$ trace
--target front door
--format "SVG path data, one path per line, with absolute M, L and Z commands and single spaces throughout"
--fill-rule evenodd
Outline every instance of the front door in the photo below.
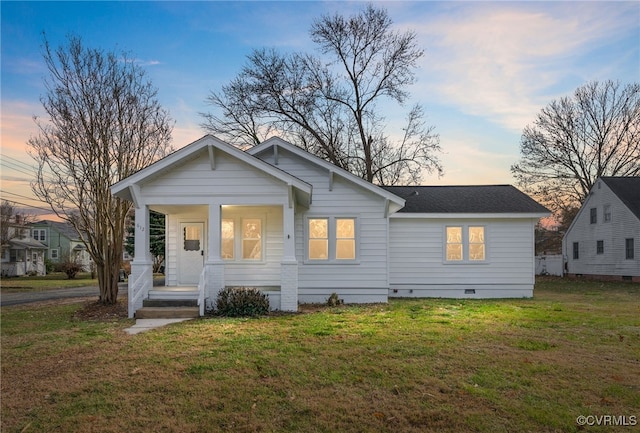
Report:
M 204 265 L 204 222 L 194 222 L 186 223 L 184 222 L 180 224 L 180 232 L 181 240 L 179 244 L 178 277 L 178 283 L 182 285 L 197 285 Z

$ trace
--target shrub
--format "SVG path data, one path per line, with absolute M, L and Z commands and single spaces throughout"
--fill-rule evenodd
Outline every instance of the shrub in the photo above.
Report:
M 269 302 L 267 296 L 259 290 L 255 288 L 237 287 L 227 287 L 220 291 L 217 298 L 216 303 L 217 314 L 230 317 L 254 317 L 267 314 L 269 310 Z
M 331 307 L 337 306 L 342 304 L 344 303 L 343 299 L 340 299 L 338 295 L 334 291 L 327 300 L 327 305 Z

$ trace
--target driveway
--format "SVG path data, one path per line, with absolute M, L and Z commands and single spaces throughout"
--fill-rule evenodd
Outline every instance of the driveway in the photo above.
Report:
M 90 286 L 86 287 L 70 288 L 37 291 L 30 291 L 10 293 L 5 293 L 0 296 L 0 306 L 8 306 L 60 299 L 71 298 L 99 297 L 99 290 L 97 286 Z M 127 296 L 127 283 L 120 283 L 118 297 Z

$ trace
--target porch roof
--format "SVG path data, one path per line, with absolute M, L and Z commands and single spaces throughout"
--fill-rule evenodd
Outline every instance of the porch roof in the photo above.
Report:
M 306 182 L 278 168 L 211 135 L 205 136 L 142 169 L 111 186 L 112 194 L 123 199 L 131 201 L 137 206 L 136 189 L 143 183 L 157 177 L 161 176 L 163 172 L 181 164 L 201 151 L 208 150 L 212 168 L 215 166 L 215 152 L 220 151 L 253 167 L 282 182 L 290 188 L 290 192 L 295 194 L 297 203 L 307 207 L 311 204 L 312 186 Z

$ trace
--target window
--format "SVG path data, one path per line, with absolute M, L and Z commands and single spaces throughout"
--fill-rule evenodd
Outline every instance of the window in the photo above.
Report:
M 609 205 L 604 205 L 603 210 L 603 220 L 606 224 L 606 222 L 611 222 L 611 206 Z
M 189 225 L 184 227 L 183 231 L 184 251 L 200 251 L 201 232 L 200 227 L 196 225 Z
M 32 234 L 33 239 L 40 241 L 46 241 L 46 230 L 44 229 L 33 229 L 33 236 Z
M 235 258 L 235 225 L 233 219 L 222 219 L 221 234 L 221 253 L 222 259 L 231 260 Z
M 310 260 L 326 260 L 329 258 L 328 251 L 328 219 L 323 218 L 321 219 L 309 219 L 309 252 L 308 256 Z
M 574 242 L 573 245 L 573 258 L 574 260 L 578 260 L 579 258 L 579 244 L 578 242 Z
M 592 224 L 596 224 L 597 222 L 597 208 L 591 208 L 590 211 L 590 223 Z
M 604 254 L 604 241 L 602 240 L 598 240 L 597 243 L 597 254 Z
M 336 259 L 341 260 L 355 260 L 355 219 L 341 218 L 336 220 Z
M 261 241 L 262 231 L 262 221 L 259 219 L 242 219 L 242 258 L 246 260 L 262 260 L 262 245 Z
M 351 261 L 357 259 L 356 240 L 356 218 L 325 218 L 309 218 L 307 227 L 308 233 L 308 259 L 311 261 L 327 261 L 331 260 L 342 261 Z
M 473 262 L 486 261 L 485 227 L 481 226 L 448 226 L 446 230 L 445 260 L 451 262 L 462 262 L 466 260 Z
M 633 260 L 634 258 L 634 239 L 632 238 L 629 238 L 625 239 L 625 258 L 628 259 Z
M 249 218 L 243 219 L 223 218 L 221 221 L 221 258 L 224 260 L 234 260 L 259 261 L 263 259 L 263 235 L 262 230 L 264 221 L 260 218 Z
M 51 249 L 50 252 L 50 258 L 54 260 L 57 260 L 59 257 L 59 250 L 57 249 Z
M 446 230 L 447 241 L 446 248 L 446 259 L 449 261 L 462 261 L 463 259 L 462 229 L 462 227 L 447 227 Z

